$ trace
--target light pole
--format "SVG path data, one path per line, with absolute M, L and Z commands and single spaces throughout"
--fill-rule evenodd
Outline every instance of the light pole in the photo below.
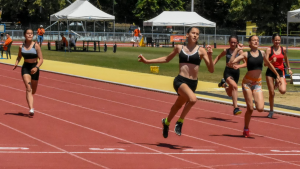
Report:
M 191 12 L 194 12 L 194 0 L 191 0 Z

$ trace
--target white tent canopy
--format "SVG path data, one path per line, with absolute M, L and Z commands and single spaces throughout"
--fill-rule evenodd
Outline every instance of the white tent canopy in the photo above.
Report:
M 92 21 L 90 22 L 97 21 L 102 21 L 115 20 L 115 16 L 110 15 L 104 12 L 97 8 L 89 2 L 86 0 L 76 0 L 76 1 L 67 7 L 60 11 L 50 16 L 50 21 Z
M 202 17 L 195 12 L 177 11 L 165 11 L 161 13 L 161 14 L 154 18 L 147 21 L 144 21 L 143 24 L 145 26 L 188 26 L 207 27 L 216 27 L 216 23 L 210 21 Z
M 287 15 L 287 38 L 289 34 L 289 23 L 300 23 L 300 9 L 296 9 L 298 10 L 289 11 Z M 288 41 L 287 42 L 287 49 L 288 47 Z M 288 38 L 286 39 L 288 40 Z
M 210 21 L 202 17 L 195 12 L 179 11 L 164 11 L 159 15 L 154 18 L 151 19 L 143 22 L 143 26 L 152 26 L 152 35 L 153 33 L 153 26 L 183 26 L 184 28 L 184 30 L 186 26 L 192 27 L 190 26 L 201 27 L 215 27 L 215 40 L 214 38 L 215 45 L 216 47 L 216 23 Z
M 288 24 L 289 23 L 300 23 L 300 9 L 296 9 L 298 10 L 289 11 L 287 17 Z

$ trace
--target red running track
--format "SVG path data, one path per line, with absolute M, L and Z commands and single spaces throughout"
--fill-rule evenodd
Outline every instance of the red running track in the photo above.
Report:
M 40 72 L 40 79 L 37 93 L 34 97 L 35 114 L 34 118 L 29 118 L 27 105 L 25 97 L 25 88 L 20 75 L 20 67 L 13 71 L 11 66 L 0 64 L 0 83 L 1 89 L 0 102 L 1 107 L 0 114 L 0 168 L 36 168 L 51 169 L 55 168 L 74 169 L 106 168 L 117 169 L 183 169 L 206 168 L 230 169 L 241 168 L 245 169 L 260 168 L 272 168 L 287 169 L 300 168 L 300 153 L 299 118 L 281 115 L 275 115 L 275 119 L 266 119 L 266 113 L 254 112 L 251 127 L 252 138 L 242 138 L 243 116 L 232 116 L 232 106 L 203 101 L 198 101 L 187 117 L 183 126 L 183 136 L 176 136 L 173 131 L 175 121 L 171 122 L 169 138 L 163 139 L 162 134 L 161 119 L 167 116 L 172 103 L 176 100 L 176 96 L 162 93 L 127 87 L 45 72 Z

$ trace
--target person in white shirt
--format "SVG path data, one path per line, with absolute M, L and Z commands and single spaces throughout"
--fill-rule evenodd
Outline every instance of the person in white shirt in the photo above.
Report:
M 75 51 L 76 49 L 76 44 L 75 39 L 71 36 L 73 35 L 69 34 L 69 41 L 70 47 L 74 47 Z

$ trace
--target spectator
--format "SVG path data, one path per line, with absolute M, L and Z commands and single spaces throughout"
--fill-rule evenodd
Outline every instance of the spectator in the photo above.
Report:
M 38 44 L 40 45 L 41 48 L 43 42 L 43 38 L 44 40 L 43 36 L 45 33 L 45 29 L 44 31 L 43 25 L 40 25 L 40 26 L 37 31 L 37 35 L 38 39 L 37 37 Z
M 68 42 L 66 38 L 65 38 L 63 33 L 61 33 L 62 41 L 61 39 L 62 47 L 68 47 Z
M 140 31 L 140 27 L 136 28 L 138 29 L 135 29 L 133 33 L 131 34 L 135 36 L 134 37 L 133 40 L 136 42 L 133 42 L 133 46 L 134 48 L 134 43 L 137 42 L 137 48 L 139 45 L 139 36 L 143 36 L 142 35 Z
M 3 38 L 4 34 L 2 32 L 1 34 L 0 43 L 3 42 Z
M 70 47 L 74 47 L 75 51 L 76 49 L 76 44 L 75 39 L 71 36 L 73 35 L 69 34 L 69 39 Z
M 6 51 L 7 51 L 8 47 L 8 45 L 12 42 L 12 38 L 11 40 L 9 33 L 6 33 L 6 36 L 7 38 L 4 44 L 3 45 L 3 50 Z

